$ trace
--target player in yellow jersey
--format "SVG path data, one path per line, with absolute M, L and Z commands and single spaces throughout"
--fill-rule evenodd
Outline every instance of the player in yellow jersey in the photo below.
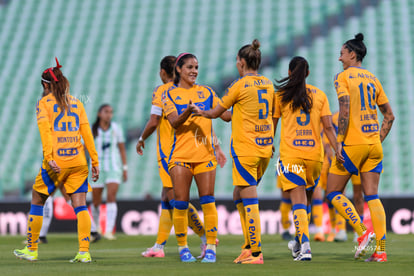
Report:
M 176 58 L 173 56 L 165 56 L 160 63 L 160 77 L 164 84 L 156 87 L 153 93 L 152 100 L 151 116 L 144 129 L 141 136 L 138 141 L 136 147 L 138 155 L 143 155 L 143 150 L 145 146 L 145 140 L 157 129 L 157 154 L 159 173 L 163 186 L 161 197 L 161 213 L 159 221 L 159 228 L 157 238 L 153 247 L 149 248 L 141 254 L 144 257 L 165 257 L 164 246 L 170 234 L 173 223 L 172 218 L 174 203 L 174 196 L 171 179 L 168 170 L 168 155 L 171 150 L 171 137 L 173 133 L 172 129 L 163 112 L 163 104 L 162 100 L 166 97 L 166 92 L 174 85 L 173 81 L 174 69 Z M 202 240 L 201 248 L 202 250 L 200 258 L 204 258 L 206 247 L 206 239 L 204 226 L 195 207 L 190 202 L 188 216 L 189 225 Z
M 174 201 L 173 221 L 175 232 L 179 247 L 180 258 L 182 262 L 194 262 L 195 258 L 191 254 L 187 244 L 188 209 L 190 188 L 193 176 L 197 185 L 202 209 L 204 214 L 204 223 L 207 242 L 206 251 L 202 263 L 214 263 L 216 259 L 216 249 L 217 227 L 218 221 L 214 195 L 215 173 L 217 161 L 216 155 L 224 155 L 215 142 L 211 120 L 193 115 L 194 104 L 205 110 L 213 108 L 218 104 L 219 99 L 210 87 L 195 84 L 198 74 L 198 62 L 196 57 L 188 52 L 178 55 L 175 66 L 175 73 L 174 86 L 167 91 L 164 103 L 164 112 L 175 133 L 170 137 L 172 142 L 171 149 L 169 155 L 168 166 L 173 186 L 175 202 Z M 222 118 L 227 121 L 231 119 L 231 113 L 226 113 Z
M 71 262 L 91 262 L 91 257 L 89 253 L 90 234 L 91 220 L 86 205 L 86 193 L 91 190 L 88 180 L 88 167 L 81 138 L 83 140 L 92 160 L 92 177 L 95 182 L 99 177 L 99 162 L 87 116 L 82 103 L 77 99 L 69 94 L 69 82 L 62 74 L 59 63 L 56 58 L 57 66 L 45 70 L 42 75 L 42 85 L 49 86 L 51 92 L 37 102 L 37 120 L 43 148 L 43 162 L 38 175 L 33 186 L 32 199 L 27 228 L 27 246 L 21 250 L 14 250 L 14 253 L 18 258 L 36 262 L 38 255 L 38 246 L 37 242 L 43 219 L 43 207 L 46 200 L 54 191 L 59 184 L 63 183 L 65 190 L 70 197 L 78 220 L 78 230 L 79 252 Z
M 289 76 L 278 81 L 275 105 L 274 122 L 275 128 L 281 117 L 281 128 L 280 159 L 278 165 L 283 190 L 289 192 L 292 203 L 293 217 L 296 230 L 295 240 L 288 243 L 295 261 L 310 261 L 312 257 L 309 236 L 308 216 L 313 189 L 318 184 L 323 158 L 323 146 L 321 136 L 321 121 L 324 130 L 332 145 L 335 146 L 335 132 L 332 124 L 329 103 L 326 96 L 320 89 L 306 83 L 306 78 L 309 74 L 309 64 L 303 57 L 294 57 L 289 64 Z
M 216 118 L 232 107 L 232 134 L 230 144 L 230 150 L 233 161 L 233 169 L 232 173 L 234 189 L 233 198 L 239 213 L 245 241 L 240 256 L 234 260 L 235 263 L 248 264 L 263 264 L 263 255 L 261 251 L 261 233 L 257 187 L 267 167 L 272 154 L 274 131 L 272 120 L 274 93 L 273 85 L 271 81 L 257 72 L 261 61 L 260 43 L 256 38 L 252 43 L 244 46 L 238 51 L 236 64 L 240 77 L 230 85 L 220 103 L 213 110 L 204 110 L 197 108 L 197 113 L 208 118 Z
M 385 251 L 386 233 L 386 225 L 384 208 L 378 196 L 378 187 L 380 174 L 382 170 L 383 153 L 381 144 L 389 133 L 394 120 L 393 112 L 381 84 L 375 75 L 360 66 L 367 52 L 363 39 L 363 35 L 359 33 L 354 38 L 344 43 L 341 49 L 339 59 L 342 63 L 344 71 L 336 75 L 334 81 L 339 103 L 338 133 L 337 142 L 338 150 L 329 171 L 327 189 L 327 197 L 341 215 L 345 218 L 358 234 L 358 247 L 355 253 L 355 258 L 359 258 L 366 253 L 366 248 L 372 239 L 376 238 L 377 245 L 374 253 L 367 261 L 385 262 L 388 258 Z M 370 211 L 374 232 L 367 230 L 357 213 L 353 204 L 341 193 L 349 179 L 351 175 L 360 175 L 363 189 Z M 384 116 L 381 128 L 380 129 L 377 114 L 377 105 Z M 344 162 L 338 161 L 337 158 L 343 158 Z

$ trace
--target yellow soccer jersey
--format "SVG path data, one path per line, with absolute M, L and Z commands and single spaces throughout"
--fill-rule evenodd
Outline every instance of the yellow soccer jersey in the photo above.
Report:
M 58 105 L 54 96 L 50 93 L 37 102 L 37 121 L 41 135 L 43 148 L 44 158 L 47 162 L 54 160 L 62 168 L 66 168 L 79 166 L 87 164 L 83 145 L 81 141 L 82 136 L 92 160 L 92 166 L 99 166 L 98 156 L 96 151 L 87 116 L 82 103 L 74 97 L 70 95 L 70 109 L 62 111 Z
M 274 92 L 273 83 L 265 77 L 260 75 L 247 74 L 232 83 L 221 100 L 220 105 L 227 109 L 233 106 L 232 115 L 232 132 L 230 152 L 233 157 L 253 156 L 258 157 L 270 157 L 272 153 L 272 149 L 274 134 L 274 129 L 272 119 L 274 96 Z
M 274 117 L 278 118 L 282 117 L 281 124 L 280 157 L 282 160 L 292 158 L 299 158 L 310 160 L 318 161 L 322 162 L 324 155 L 321 135 L 321 117 L 331 115 L 328 99 L 325 94 L 321 90 L 314 86 L 307 84 L 307 90 L 312 96 L 313 105 L 310 114 L 306 114 L 303 110 L 299 109 L 293 112 L 290 105 L 283 105 L 281 101 L 281 96 L 277 92 L 275 107 L 275 112 Z
M 191 115 L 181 126 L 174 130 L 169 158 L 169 163 L 174 162 L 181 162 L 196 163 L 209 161 L 215 159 L 215 153 L 213 143 L 213 129 L 211 120 L 200 116 Z M 172 87 L 167 93 L 164 103 L 164 112 L 166 116 L 175 111 L 179 115 L 186 109 L 190 100 L 202 110 L 206 110 L 213 109 L 220 101 L 215 92 L 209 87 L 195 84 L 192 88 L 188 89 L 177 87 Z
M 334 81 L 338 99 L 346 95 L 350 95 L 350 114 L 349 125 L 344 138 L 344 145 L 373 144 L 380 142 L 379 131 L 380 130 L 376 106 L 386 104 L 388 100 L 380 82 L 375 76 L 367 70 L 360 67 L 349 67 L 348 69 L 336 75 Z
M 163 110 L 163 99 L 165 99 L 167 91 L 174 85 L 172 81 L 167 83 L 156 87 L 153 93 L 152 98 L 152 105 L 159 108 L 159 112 L 157 111 L 151 111 L 152 114 L 160 115 L 161 117 L 160 121 L 157 128 L 157 152 L 158 162 L 162 159 L 167 157 L 171 150 L 171 137 L 173 133 L 172 128 L 167 119 Z

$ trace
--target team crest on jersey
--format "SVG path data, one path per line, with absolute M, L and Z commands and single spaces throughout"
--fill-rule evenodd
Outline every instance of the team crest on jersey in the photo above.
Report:
M 337 90 L 339 85 L 338 81 L 335 81 L 334 84 L 336 90 Z
M 198 96 L 200 99 L 204 99 L 205 97 L 203 91 L 197 91 Z
M 161 98 L 163 102 L 166 98 L 166 92 L 165 90 L 162 94 Z

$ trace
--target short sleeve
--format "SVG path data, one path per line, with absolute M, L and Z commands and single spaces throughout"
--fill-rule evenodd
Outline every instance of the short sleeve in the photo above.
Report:
M 378 106 L 388 103 L 389 101 L 386 95 L 380 82 L 377 80 L 376 84 L 378 89 L 376 97 L 376 102 Z
M 38 124 L 40 122 L 46 121 L 49 122 L 49 117 L 47 107 L 45 103 L 45 101 L 39 100 L 36 105 L 36 112 L 37 120 Z
M 349 89 L 348 84 L 346 80 L 345 72 L 341 72 L 335 76 L 334 83 L 335 88 L 337 93 L 337 97 L 338 99 L 342 97 L 348 95 L 349 97 Z
M 169 89 L 166 93 L 166 96 L 164 100 L 163 101 L 163 109 L 166 116 L 174 112 L 177 112 L 177 110 L 173 101 L 171 97 L 171 92 Z
M 228 109 L 233 106 L 236 101 L 237 101 L 239 97 L 240 91 L 239 86 L 240 88 L 240 81 L 238 80 L 234 82 L 226 89 L 226 90 L 224 95 L 221 100 L 220 105 L 224 107 L 226 109 Z
M 278 93 L 275 93 L 273 99 L 274 110 L 273 115 L 274 118 L 280 118 L 281 116 L 281 101 L 280 97 Z
M 125 139 L 123 129 L 119 124 L 116 124 L 115 134 L 117 139 L 118 143 L 125 143 Z
M 322 91 L 321 93 L 323 94 L 321 94 L 323 98 L 322 101 L 323 101 L 321 111 L 321 117 L 325 116 L 332 115 L 331 111 L 330 110 L 329 102 L 326 96 Z
M 155 106 L 162 108 L 163 107 L 162 100 L 162 93 L 160 91 L 160 86 L 157 86 L 154 90 L 152 96 L 152 105 Z

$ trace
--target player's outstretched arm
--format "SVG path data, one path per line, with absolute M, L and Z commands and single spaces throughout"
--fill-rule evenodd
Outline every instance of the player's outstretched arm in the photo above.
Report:
M 151 114 L 150 118 L 147 123 L 140 137 L 136 146 L 136 150 L 139 155 L 143 155 L 143 150 L 145 147 L 145 141 L 148 137 L 152 135 L 152 134 L 156 129 L 158 125 L 161 118 L 161 116 L 155 114 Z
M 337 142 L 335 131 L 335 130 L 332 123 L 332 115 L 322 116 L 321 119 L 324 133 L 328 139 L 330 144 L 336 153 L 338 151 Z M 338 158 L 338 159 L 342 164 L 344 161 L 342 154 L 339 156 L 343 158 L 341 159 Z
M 197 106 L 194 104 L 192 104 L 192 108 L 194 109 L 194 113 L 198 115 L 200 115 L 206 118 L 213 119 L 220 117 L 225 121 L 227 122 L 231 120 L 231 113 L 229 112 L 224 112 L 227 111 L 227 110 L 219 104 L 213 109 L 207 110 L 202 110 Z
M 192 102 L 190 99 L 188 106 L 180 115 L 175 111 L 172 112 L 167 115 L 167 119 L 173 128 L 176 129 L 184 123 L 190 116 L 193 113 L 195 104 L 192 104 Z

